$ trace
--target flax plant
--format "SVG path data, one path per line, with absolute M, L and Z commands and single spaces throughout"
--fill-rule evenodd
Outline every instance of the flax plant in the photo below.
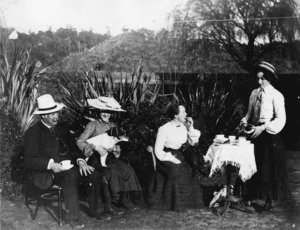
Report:
M 207 143 L 203 143 L 207 145 L 211 142 L 213 138 L 217 133 L 221 133 L 233 135 L 235 134 L 235 129 L 238 125 L 241 118 L 241 103 L 239 99 L 230 97 L 231 95 L 230 90 L 226 89 L 222 83 L 219 79 L 210 79 L 210 81 L 200 81 L 201 77 L 202 76 L 198 76 L 198 80 L 197 84 L 189 85 L 188 94 L 188 98 L 186 102 L 188 108 L 192 115 L 196 118 L 196 122 L 195 122 L 202 133 L 202 140 Z
M 34 109 L 34 104 L 37 97 L 38 80 L 40 76 L 44 74 L 45 70 L 36 71 L 36 66 L 40 65 L 39 61 L 30 62 L 30 49 L 23 49 L 19 48 L 15 41 L 10 41 L 2 35 L 1 37 L 0 68 L 1 66 L 0 79 L 1 84 L 0 93 L 1 100 L 5 104 L 1 106 L 6 106 L 7 111 L 17 118 L 20 123 L 23 133 L 31 125 L 34 119 L 32 113 Z M 8 55 L 9 51 L 11 55 Z
M 64 102 L 73 109 L 74 113 L 76 110 L 78 113 L 78 107 L 82 107 L 86 106 L 86 99 L 91 98 L 97 98 L 100 96 L 112 96 L 122 104 L 129 104 L 134 105 L 137 111 L 140 103 L 147 102 L 154 105 L 156 99 L 160 96 L 164 96 L 163 94 L 159 94 L 160 90 L 159 83 L 156 83 L 153 88 L 150 84 L 151 76 L 152 75 L 142 72 L 141 62 L 133 71 L 131 74 L 121 73 L 116 76 L 111 72 L 101 71 L 101 73 L 92 72 L 90 73 L 83 71 L 83 77 L 79 80 L 82 87 L 84 91 L 84 102 L 80 102 L 78 98 L 74 98 L 72 92 L 73 90 L 68 86 L 72 79 L 65 74 L 64 74 L 61 81 L 59 83 L 64 95 L 63 98 Z
M 87 109 L 87 99 L 92 98 L 97 98 L 100 96 L 113 96 L 122 106 L 127 112 L 121 120 L 122 125 L 129 127 L 129 133 L 134 132 L 134 127 L 129 124 L 131 122 L 131 117 L 140 116 L 137 114 L 142 114 L 145 107 L 145 105 L 152 106 L 159 100 L 172 100 L 174 94 L 165 95 L 161 90 L 161 84 L 159 81 L 152 84 L 151 79 L 156 76 L 154 74 L 144 73 L 142 70 L 141 63 L 129 74 L 127 73 L 113 73 L 106 71 L 97 71 L 91 72 L 83 71 L 82 77 L 78 79 L 76 84 L 74 83 L 74 79 L 66 73 L 62 74 L 59 83 L 62 94 L 62 99 L 71 112 L 70 120 L 66 121 L 66 117 L 64 118 L 70 129 L 77 135 L 81 132 L 88 121 L 98 118 L 99 114 L 94 109 Z M 80 96 L 76 98 L 76 92 L 80 91 Z M 119 119 L 120 114 L 118 114 L 116 119 Z

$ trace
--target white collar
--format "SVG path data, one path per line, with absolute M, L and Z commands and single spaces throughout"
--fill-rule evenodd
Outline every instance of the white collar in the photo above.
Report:
M 266 94 L 269 90 L 269 92 L 273 90 L 274 87 L 270 84 L 268 85 L 267 86 L 263 88 L 263 90 Z
M 172 122 L 170 122 L 173 127 L 181 127 L 185 124 L 178 122 L 179 123 L 176 122 L 170 121 Z
M 41 121 L 47 128 L 51 129 L 52 126 L 47 125 L 41 118 Z

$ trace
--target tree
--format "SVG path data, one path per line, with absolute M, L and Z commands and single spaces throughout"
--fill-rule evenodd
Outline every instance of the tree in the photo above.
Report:
M 145 29 L 140 29 L 136 31 L 132 30 L 112 38 L 103 43 L 99 46 L 95 50 L 92 55 L 98 56 L 98 61 L 105 62 L 107 69 L 114 71 L 123 71 L 132 72 L 141 61 L 143 65 L 143 70 L 149 72 L 156 71 L 160 68 L 158 66 L 160 62 L 157 56 L 158 50 L 153 31 Z
M 174 27 L 172 31 L 165 30 L 161 30 L 156 36 L 156 40 L 158 48 L 159 46 L 158 52 L 159 53 L 155 54 L 160 56 L 160 61 L 161 71 L 170 72 L 177 72 L 186 73 L 190 72 L 195 73 L 195 72 L 208 73 L 216 71 L 216 70 L 224 72 L 233 72 L 231 66 L 233 64 L 227 63 L 230 58 L 228 54 L 224 53 L 219 45 L 215 41 L 208 39 L 204 37 L 199 39 L 192 36 L 190 36 L 190 29 L 187 25 L 183 27 Z
M 188 28 L 189 36 L 190 39 L 201 39 L 206 38 L 216 42 L 230 55 L 232 59 L 238 63 L 241 68 L 251 72 L 253 66 L 274 48 L 274 43 L 279 42 L 289 42 L 294 41 L 297 29 L 299 33 L 299 21 L 297 18 L 297 5 L 296 0 L 257 0 L 253 1 L 245 0 L 189 0 L 183 10 L 174 12 L 174 29 L 179 30 Z

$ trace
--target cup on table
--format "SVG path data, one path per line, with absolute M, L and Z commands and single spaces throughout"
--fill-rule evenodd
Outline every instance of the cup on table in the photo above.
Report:
M 237 137 L 233 135 L 229 135 L 228 137 L 231 143 L 234 142 L 235 142 L 236 138 Z
M 60 162 L 62 164 L 63 168 L 69 168 L 71 165 L 71 160 L 64 160 Z
M 246 138 L 247 137 L 239 137 L 238 141 L 240 144 L 244 144 L 248 142 Z

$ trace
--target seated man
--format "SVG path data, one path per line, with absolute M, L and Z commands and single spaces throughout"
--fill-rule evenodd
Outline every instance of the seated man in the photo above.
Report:
M 65 207 L 69 211 L 65 213 L 65 221 L 73 228 L 83 228 L 84 226 L 79 219 L 78 183 L 79 177 L 79 173 L 87 175 L 93 172 L 94 168 L 87 165 L 84 159 L 84 156 L 78 148 L 74 140 L 68 131 L 63 127 L 57 125 L 58 121 L 59 112 L 64 106 L 63 104 L 55 102 L 50 94 L 46 94 L 37 98 L 37 103 L 38 107 L 33 114 L 36 115 L 40 115 L 41 119 L 27 130 L 25 134 L 25 165 L 29 172 L 29 177 L 36 186 L 45 189 L 50 187 L 54 183 L 62 187 L 64 196 Z M 64 168 L 60 162 L 64 160 L 70 160 L 74 167 Z M 48 177 L 48 181 L 44 179 Z

